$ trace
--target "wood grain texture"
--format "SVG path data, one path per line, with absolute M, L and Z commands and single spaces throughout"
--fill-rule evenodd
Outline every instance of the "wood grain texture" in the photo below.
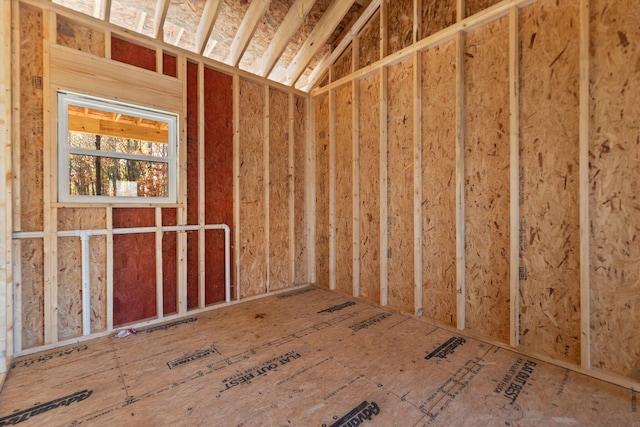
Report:
M 396 52 L 413 43 L 413 0 L 395 0 L 388 2 L 387 28 L 388 40 L 388 55 Z
M 422 0 L 422 29 L 420 39 L 427 37 L 440 31 L 455 23 L 457 10 L 456 7 L 457 0 Z
M 288 158 L 289 150 L 288 133 L 289 103 L 287 94 L 278 90 L 270 90 L 269 109 L 269 247 L 269 290 L 276 290 L 292 286 L 290 266 L 289 211 L 289 194 L 292 183 L 292 178 L 289 173 L 290 158 Z
M 464 0 L 465 10 L 464 18 L 469 17 L 488 8 L 493 5 L 498 3 L 502 0 Z
M 638 172 L 640 168 L 640 103 L 640 69 L 638 65 L 640 32 L 640 13 L 634 1 L 606 2 L 600 0 L 591 2 L 591 68 L 590 73 L 592 101 L 590 124 L 590 189 L 589 204 L 591 225 L 590 232 L 591 352 L 592 366 L 640 380 L 640 337 L 637 327 L 640 321 L 640 246 L 637 242 L 640 234 L 640 209 Z
M 19 59 L 20 63 L 19 90 L 20 107 L 19 142 L 20 164 L 18 181 L 20 185 L 14 196 L 14 203 L 18 211 L 20 231 L 42 231 L 44 226 L 43 191 L 44 174 L 43 169 L 43 77 L 42 10 L 28 5 L 20 4 L 19 9 L 20 24 L 19 28 L 20 46 Z M 23 349 L 29 348 L 44 344 L 44 252 L 42 239 L 20 241 L 15 254 L 19 254 L 21 277 L 16 277 L 15 287 L 20 288 L 21 298 L 21 313 L 22 331 L 15 331 L 21 334 Z
M 88 26 L 61 15 L 56 15 L 56 40 L 58 44 L 76 49 L 88 53 L 102 57 L 105 57 L 105 35 L 103 31 L 97 30 Z
M 296 96 L 294 99 L 294 110 L 293 114 L 294 126 L 294 237 L 294 284 L 309 283 L 307 224 L 306 198 L 305 196 L 307 185 L 306 179 L 307 163 L 306 117 L 307 113 L 306 101 L 303 97 Z
M 467 34 L 464 48 L 465 62 L 465 129 L 464 149 L 465 203 L 466 308 L 466 324 L 468 328 L 506 342 L 508 341 L 510 312 L 509 254 L 510 248 L 510 222 L 509 125 L 508 61 L 505 53 L 508 48 L 508 19 L 503 17 Z
M 353 101 L 352 85 L 345 85 L 336 90 L 335 96 L 336 102 L 336 112 L 335 137 L 336 143 L 336 182 L 335 186 L 336 202 L 336 288 L 348 294 L 353 294 L 353 163 L 353 143 L 352 139 L 353 129 L 352 107 Z
M 379 110 L 380 82 L 380 77 L 379 73 L 374 73 L 358 82 L 360 97 L 359 117 L 360 139 L 360 168 L 359 172 L 360 214 L 360 296 L 369 301 L 379 304 L 380 298 L 380 156 L 380 114 Z
M 316 198 L 315 202 L 316 216 L 316 246 L 315 250 L 316 254 L 316 283 L 320 286 L 329 288 L 329 167 L 329 97 L 325 94 L 315 99 L 316 106 L 315 115 L 315 125 L 316 133 L 315 137 L 316 151 Z
M 58 238 L 58 339 L 62 340 L 82 335 L 82 264 L 81 241 L 78 237 Z M 106 307 L 106 283 L 107 279 L 106 262 L 106 236 L 93 236 L 89 238 L 90 274 L 90 288 L 91 332 L 97 332 L 105 329 L 107 320 Z M 106 210 L 102 208 L 64 208 L 58 210 L 57 218 L 58 222 L 58 230 L 106 229 Z
M 380 14 L 376 13 L 361 31 L 359 37 L 359 68 L 363 68 L 379 60 L 380 60 Z
M 239 153 L 240 159 L 240 215 L 239 282 L 241 297 L 265 293 L 267 289 L 266 285 L 266 240 L 264 186 L 265 173 L 263 148 L 264 140 L 264 121 L 265 97 L 263 86 L 247 80 L 240 79 L 240 149 Z
M 353 54 L 352 45 L 350 44 L 336 61 L 332 67 L 333 69 L 333 81 L 336 81 L 350 74 L 352 70 L 352 62 Z
M 413 70 L 412 61 L 406 61 L 389 68 L 388 77 L 388 208 L 389 258 L 388 276 L 389 286 L 389 304 L 407 313 L 414 313 L 414 254 L 413 225 L 413 98 L 412 76 Z
M 455 112 L 456 72 L 456 45 L 453 41 L 422 52 L 422 101 L 423 105 L 422 130 L 422 177 L 423 281 L 423 316 L 439 320 L 452 325 L 456 324 L 456 181 L 456 116 Z
M 579 117 L 578 83 L 579 77 L 579 49 L 578 2 L 542 0 L 521 10 L 519 22 L 521 46 L 520 63 L 520 227 L 520 267 L 525 269 L 526 278 L 520 280 L 520 345 L 576 363 L 580 357 L 579 190 L 578 161 Z
M 19 190 L 20 222 L 21 231 L 42 231 L 44 226 L 43 188 L 44 182 L 43 161 L 43 73 L 42 10 L 21 3 L 20 8 L 20 145 L 20 186 Z

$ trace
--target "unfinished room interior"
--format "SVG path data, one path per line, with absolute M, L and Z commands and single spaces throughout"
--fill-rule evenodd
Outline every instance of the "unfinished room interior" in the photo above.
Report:
M 640 9 L 634 0 L 0 0 L 0 147 L 0 426 L 158 425 L 217 426 L 640 426 L 637 396 L 640 383 Z

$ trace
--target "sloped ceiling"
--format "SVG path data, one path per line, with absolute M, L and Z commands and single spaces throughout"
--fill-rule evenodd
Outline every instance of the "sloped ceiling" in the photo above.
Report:
M 356 27 L 360 28 L 379 6 L 381 0 L 52 0 L 52 2 L 144 35 L 280 83 L 308 91 L 314 86 L 353 37 Z

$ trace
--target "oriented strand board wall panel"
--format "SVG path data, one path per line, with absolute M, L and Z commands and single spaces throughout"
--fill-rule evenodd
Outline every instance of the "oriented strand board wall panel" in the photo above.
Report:
M 456 99 L 456 47 L 455 40 L 422 52 L 422 202 L 423 258 L 422 262 L 423 280 L 423 316 L 439 320 L 454 325 L 456 321 Z
M 412 75 L 414 69 L 410 60 L 389 68 L 388 75 L 388 233 L 390 255 L 388 269 L 389 304 L 407 313 L 414 313 L 414 264 L 413 201 L 413 96 Z
M 264 143 L 264 128 L 265 92 L 263 86 L 247 80 L 240 79 L 240 109 L 239 126 L 240 146 L 239 150 L 240 162 L 239 180 L 240 192 L 240 219 L 239 278 L 240 293 L 241 298 L 266 292 L 266 243 L 264 185 L 265 176 L 263 147 Z
M 81 241 L 79 237 L 59 237 L 58 242 L 58 339 L 62 340 L 82 335 L 82 264 Z M 93 333 L 105 329 L 107 320 L 106 309 L 106 283 L 107 279 L 106 262 L 106 236 L 93 236 L 89 238 L 91 314 L 91 329 Z M 106 229 L 106 210 L 102 208 L 64 208 L 58 210 L 58 230 Z
M 352 85 L 348 84 L 337 89 L 335 94 L 336 104 L 336 123 L 335 127 L 336 153 L 336 272 L 336 288 L 348 294 L 353 294 L 353 158 L 353 143 L 352 139 L 353 129 L 352 107 L 353 103 L 353 96 Z
M 351 43 L 345 50 L 340 57 L 336 61 L 334 66 L 333 64 L 333 76 L 332 80 L 336 81 L 350 74 L 352 70 L 352 60 L 353 56 L 352 47 Z
M 465 5 L 465 11 L 464 18 L 469 17 L 500 2 L 502 0 L 464 0 L 463 4 Z
M 360 219 L 360 293 L 361 297 L 376 303 L 380 303 L 380 156 L 380 73 L 374 73 L 359 81 L 359 113 L 360 145 L 359 149 L 360 155 L 359 186 L 360 202 L 359 211 Z
M 205 67 L 204 72 L 204 165 L 204 212 L 206 224 L 225 224 L 229 226 L 233 236 L 233 108 L 232 77 Z M 225 245 L 224 232 L 220 230 L 207 230 L 205 234 L 205 305 L 225 300 Z
M 503 341 L 508 341 L 510 313 L 509 255 L 510 251 L 510 228 L 509 121 L 508 60 L 505 54 L 508 49 L 508 19 L 503 17 L 467 34 L 464 48 L 465 62 L 465 143 L 464 157 L 465 195 L 466 319 L 467 327 Z
M 280 90 L 270 90 L 269 109 L 269 242 L 269 290 L 276 290 L 290 287 L 292 283 L 290 267 L 289 210 L 289 191 L 291 184 L 289 172 L 289 141 L 287 136 L 289 120 L 288 95 Z
M 413 43 L 413 0 L 394 0 L 388 2 L 387 35 L 388 33 L 388 54 L 392 54 Z
M 141 233 L 139 234 L 125 234 L 113 236 L 113 321 L 116 326 L 156 316 L 156 274 L 155 233 Z M 151 208 L 113 208 L 113 228 L 148 227 L 155 227 L 155 210 Z
M 56 15 L 57 25 L 57 43 L 61 45 L 76 49 L 88 53 L 102 57 L 105 57 L 105 36 L 104 32 L 92 28 L 72 20 L 61 15 Z
M 44 249 L 42 239 L 30 239 L 23 240 L 18 243 L 21 256 L 20 262 L 21 276 L 15 283 L 16 288 L 20 288 L 21 296 L 22 348 L 25 349 L 44 344 Z
M 20 21 L 20 94 L 20 140 L 19 144 L 20 158 L 19 188 L 16 192 L 14 201 L 19 223 L 19 231 L 42 231 L 44 226 L 43 195 L 43 87 L 42 10 L 20 3 L 19 17 Z M 21 277 L 16 277 L 16 287 L 20 287 L 21 296 L 22 348 L 28 348 L 43 344 L 44 340 L 44 259 L 42 239 L 23 240 L 18 245 L 16 253 L 19 258 Z
M 325 94 L 315 99 L 316 104 L 315 113 L 315 125 L 316 133 L 315 137 L 316 151 L 316 198 L 315 202 L 316 218 L 316 283 L 321 286 L 329 288 L 329 183 L 329 107 L 329 97 Z
M 294 227 L 294 252 L 295 256 L 294 261 L 294 284 L 309 283 L 308 268 L 308 254 L 307 227 L 305 203 L 306 199 L 305 194 L 307 190 L 305 175 L 307 170 L 307 164 L 306 159 L 307 155 L 306 120 L 307 111 L 306 100 L 299 96 L 294 97 L 294 109 L 293 113 L 294 125 Z
M 363 68 L 379 60 L 380 60 L 380 14 L 376 13 L 370 20 L 368 24 L 364 27 L 360 34 L 359 45 L 359 68 Z
M 186 89 L 187 95 L 187 109 L 186 113 L 187 127 L 186 131 L 187 137 L 186 161 L 187 165 L 187 192 L 186 196 L 187 204 L 187 225 L 196 225 L 199 221 L 199 196 L 198 192 L 199 182 L 199 126 L 198 119 L 199 115 L 198 90 L 198 64 L 187 61 L 187 85 Z M 199 304 L 199 290 L 198 231 L 188 231 L 187 237 L 187 309 L 197 308 Z
M 422 39 L 448 27 L 456 22 L 456 16 L 457 12 L 456 5 L 456 0 L 418 0 L 422 2 L 422 33 L 419 39 Z
M 42 10 L 20 3 L 20 10 L 20 155 L 19 200 L 16 204 L 20 211 L 20 231 L 42 231 L 44 226 L 43 197 L 43 76 Z
M 640 187 L 638 177 L 640 169 L 640 145 L 638 141 L 640 132 L 640 70 L 638 63 L 640 32 L 640 13 L 634 0 L 612 2 L 599 0 L 591 2 L 591 35 L 592 51 L 590 78 L 593 83 L 591 95 L 595 101 L 591 109 L 590 172 L 590 273 L 592 366 L 640 380 L 640 335 L 637 330 L 640 323 L 640 249 L 638 242 L 640 231 Z
M 525 278 L 520 279 L 520 342 L 523 346 L 579 364 L 580 347 L 579 194 L 578 158 L 579 136 L 579 53 L 578 2 L 568 1 L 543 0 L 521 9 L 520 16 L 521 61 L 520 66 L 520 216 L 521 228 L 520 267 L 525 269 Z

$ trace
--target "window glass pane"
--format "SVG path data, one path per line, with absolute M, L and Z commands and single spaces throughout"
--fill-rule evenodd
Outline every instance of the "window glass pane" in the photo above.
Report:
M 130 197 L 168 197 L 169 179 L 168 164 L 163 162 L 133 160 L 74 154 L 69 154 L 69 193 L 73 196 L 107 196 Z
M 69 146 L 72 148 L 78 148 L 130 154 L 145 155 L 164 158 L 168 157 L 168 144 L 140 140 L 119 138 L 97 134 L 92 134 L 70 131 L 68 134 Z

